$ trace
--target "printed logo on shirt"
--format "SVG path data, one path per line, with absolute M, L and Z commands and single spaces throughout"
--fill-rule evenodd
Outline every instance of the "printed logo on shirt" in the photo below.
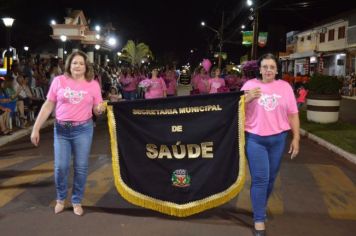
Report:
M 81 102 L 84 98 L 85 94 L 87 94 L 87 92 L 85 91 L 79 91 L 71 90 L 71 88 L 67 87 L 66 87 L 64 91 L 64 97 L 68 99 L 71 104 L 77 104 Z
M 278 99 L 282 98 L 281 97 L 280 95 L 274 94 L 270 95 L 266 94 L 262 94 L 260 98 L 258 100 L 258 104 L 262 106 L 263 106 L 266 111 L 271 111 L 275 110 L 275 109 L 278 105 Z

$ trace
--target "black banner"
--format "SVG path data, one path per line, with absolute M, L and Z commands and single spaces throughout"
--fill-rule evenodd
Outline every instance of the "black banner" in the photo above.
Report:
M 181 217 L 188 216 L 225 203 L 235 196 L 242 188 L 245 176 L 244 135 L 243 123 L 244 113 L 243 100 L 240 93 L 223 93 L 211 95 L 205 95 L 119 102 L 109 104 L 108 113 L 115 184 L 120 194 L 131 203 L 167 214 Z

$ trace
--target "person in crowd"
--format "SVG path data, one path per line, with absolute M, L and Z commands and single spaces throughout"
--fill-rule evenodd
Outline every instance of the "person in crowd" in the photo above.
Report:
M 167 66 L 167 68 L 165 72 L 165 76 L 164 79 L 166 83 L 167 91 L 167 96 L 175 96 L 177 92 L 177 78 L 176 73 L 173 66 Z
M 131 68 L 127 68 L 123 70 L 119 78 L 119 83 L 121 84 L 122 88 L 123 98 L 127 100 L 132 100 L 136 99 L 137 95 L 137 87 L 138 83 L 137 78 L 136 78 L 133 76 Z
M 209 79 L 208 82 L 208 90 L 209 94 L 216 93 L 218 93 L 218 89 L 224 87 L 225 87 L 225 81 L 224 79 L 220 77 L 220 69 L 218 68 L 214 68 L 213 71 L 214 77 Z
M 122 94 L 119 92 L 118 91 L 116 87 L 111 87 L 109 92 L 107 96 L 107 97 L 110 102 L 117 102 L 121 100 L 122 100 Z
M 151 79 L 149 80 L 149 84 L 146 89 L 145 94 L 145 99 L 159 98 L 166 97 L 167 95 L 167 90 L 165 82 L 162 77 L 158 77 L 158 69 L 154 67 L 151 73 Z
M 0 128 L 1 134 L 7 135 L 11 135 L 13 133 L 12 132 L 9 127 L 9 122 L 10 118 L 11 110 L 9 107 L 9 104 L 10 100 L 6 94 L 4 88 L 5 77 L 1 77 L 0 80 Z
M 84 212 L 81 203 L 85 189 L 85 186 L 88 173 L 88 162 L 93 136 L 93 130 L 92 111 L 97 115 L 101 114 L 105 108 L 102 103 L 102 98 L 100 88 L 98 82 L 93 79 L 93 74 L 88 57 L 83 51 L 76 51 L 69 55 L 66 61 L 64 74 L 54 78 L 47 95 L 47 99 L 42 107 L 33 127 L 31 135 L 31 142 L 38 147 L 40 140 L 40 128 L 50 115 L 55 108 L 56 121 L 54 127 L 54 173 L 56 189 L 56 204 L 53 213 L 58 214 L 64 210 L 65 202 L 67 195 L 67 184 L 70 164 L 73 154 L 73 160 L 74 174 L 72 196 L 71 200 L 74 214 L 82 216 Z
M 261 78 L 248 80 L 243 86 L 241 90 L 245 91 L 246 117 L 245 125 L 246 143 L 246 151 L 251 177 L 251 188 L 250 192 L 253 210 L 254 228 L 254 234 L 260 236 L 265 234 L 266 209 L 268 199 L 273 189 L 274 183 L 279 171 L 281 161 L 285 148 L 288 130 L 292 130 L 293 137 L 289 149 L 289 153 L 292 159 L 298 154 L 300 137 L 299 132 L 299 120 L 297 104 L 293 91 L 290 85 L 277 77 L 279 64 L 277 58 L 272 54 L 266 54 L 259 57 L 258 64 Z
M 199 74 L 194 75 L 194 77 L 192 79 L 192 83 L 193 89 L 198 91 L 200 95 L 201 94 L 206 94 L 209 92 L 208 87 L 208 83 L 209 77 L 208 72 L 203 68 L 205 67 L 200 67 L 199 72 Z
M 308 94 L 308 92 L 305 88 L 303 84 L 297 89 L 297 105 L 298 109 L 301 109 L 305 103 L 307 94 Z

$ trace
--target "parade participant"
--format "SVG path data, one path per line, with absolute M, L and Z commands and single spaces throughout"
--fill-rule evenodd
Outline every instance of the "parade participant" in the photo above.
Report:
M 93 132 L 92 109 L 96 115 L 101 114 L 105 109 L 102 103 L 101 91 L 98 82 L 94 80 L 89 60 L 86 54 L 80 51 L 77 51 L 68 56 L 65 66 L 65 74 L 54 78 L 47 95 L 47 99 L 42 107 L 34 125 L 31 135 L 31 140 L 34 145 L 38 147 L 40 140 L 40 128 L 55 108 L 56 121 L 54 127 L 54 172 L 57 195 L 57 200 L 54 210 L 55 214 L 62 212 L 67 195 L 67 182 L 70 164 L 73 155 L 74 177 L 73 181 L 72 202 L 74 215 L 83 215 L 83 210 L 81 203 L 83 197 L 88 171 L 88 160 L 92 142 Z
M 177 78 L 176 73 L 173 67 L 174 66 L 169 66 L 166 71 L 164 80 L 165 80 L 167 88 L 167 96 L 175 96 L 177 92 L 176 90 L 177 84 Z
M 119 78 L 119 82 L 122 86 L 122 88 L 123 98 L 127 100 L 132 100 L 136 99 L 137 95 L 137 88 L 138 82 L 137 78 L 133 76 L 131 69 L 132 68 L 128 68 L 123 70 Z
M 193 89 L 198 90 L 200 94 L 206 94 L 209 92 L 208 89 L 208 84 L 209 76 L 207 73 L 206 69 L 203 67 L 201 67 L 199 71 L 199 74 L 194 75 L 194 76 L 192 79 L 192 83 Z
M 145 99 L 158 98 L 166 97 L 167 95 L 167 90 L 166 85 L 164 81 L 161 77 L 158 77 L 158 69 L 156 68 L 155 67 L 152 71 L 152 73 L 149 85 L 146 89 L 145 94 Z
M 222 78 L 220 78 L 220 70 L 219 68 L 215 68 L 213 71 L 214 73 L 214 77 L 209 79 L 208 82 L 208 88 L 209 94 L 216 93 L 218 93 L 218 89 L 224 87 L 225 85 L 225 80 Z
M 262 78 L 248 80 L 241 89 L 245 91 L 246 115 L 245 129 L 246 133 L 246 151 L 251 177 L 251 198 L 253 210 L 254 226 L 254 231 L 255 235 L 265 235 L 266 208 L 268 199 L 272 191 L 274 182 L 277 176 L 285 147 L 288 130 L 292 130 L 293 135 L 289 150 L 292 159 L 299 153 L 299 119 L 295 96 L 291 86 L 286 82 L 275 77 L 278 73 L 278 62 L 274 55 L 270 54 L 264 54 L 258 61 L 259 70 Z

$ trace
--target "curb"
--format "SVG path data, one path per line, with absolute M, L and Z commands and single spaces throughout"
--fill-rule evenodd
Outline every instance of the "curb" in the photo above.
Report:
M 22 129 L 15 132 L 14 131 L 12 135 L 8 135 L 2 136 L 0 138 L 0 147 L 5 145 L 6 144 L 21 138 L 26 136 L 30 134 L 32 131 L 32 127 L 34 126 L 30 126 L 25 129 Z M 41 129 L 42 129 L 51 125 L 54 123 L 54 119 L 49 119 L 51 120 L 47 120 L 43 125 Z M 30 143 L 30 140 L 29 141 Z
M 306 131 L 307 130 L 301 129 L 300 130 L 300 134 L 314 141 L 320 145 L 343 157 L 354 164 L 356 164 L 356 155 L 348 152 L 334 145 L 315 135 Z

